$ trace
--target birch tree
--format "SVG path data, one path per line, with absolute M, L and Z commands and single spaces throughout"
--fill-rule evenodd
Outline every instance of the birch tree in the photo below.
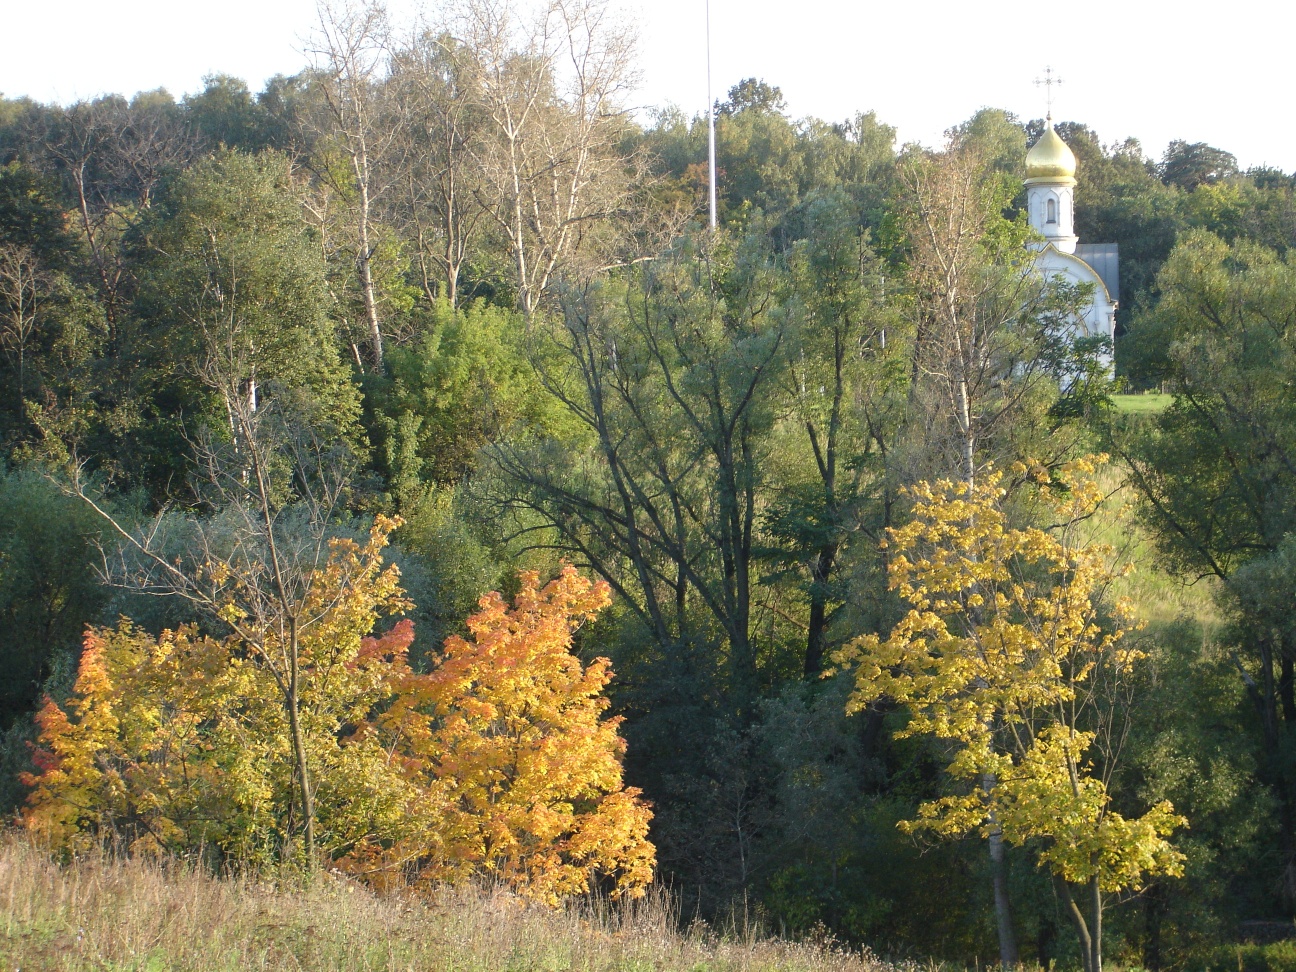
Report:
M 325 109 L 328 135 L 346 161 L 347 183 L 334 187 L 351 205 L 354 230 L 353 248 L 355 265 L 373 367 L 383 370 L 383 330 L 373 264 L 379 241 L 375 221 L 378 201 L 390 188 L 390 165 L 398 130 L 392 114 L 386 110 L 383 84 L 388 66 L 388 29 L 386 11 L 379 3 L 323 0 L 317 9 L 318 23 L 313 52 Z M 326 165 L 325 178 L 337 178 Z
M 591 251 L 593 242 L 629 201 L 631 180 L 617 145 L 629 121 L 624 99 L 634 83 L 634 32 L 617 20 L 609 0 L 550 0 L 526 23 L 502 0 L 469 0 L 459 13 L 456 28 L 468 50 L 475 56 L 479 95 L 491 136 L 475 154 L 486 181 L 478 196 L 506 244 L 513 266 L 517 305 L 529 320 L 558 274 L 572 267 L 576 255 Z
M 910 157 L 901 167 L 906 193 L 905 223 L 909 242 L 909 280 L 915 299 L 911 391 L 928 426 L 928 438 L 946 452 L 941 461 L 967 483 L 974 484 L 978 468 L 992 457 L 991 446 L 1012 440 L 1015 421 L 1046 397 L 1057 398 L 1058 386 L 1076 366 L 1077 351 L 1071 337 L 1089 293 L 1083 289 L 1044 276 L 1036 269 L 1027 228 L 1005 216 L 1016 183 L 996 170 L 974 144 L 955 142 L 943 155 Z
M 938 467 L 953 468 L 968 490 L 976 489 L 978 474 L 992 454 L 987 448 L 995 439 L 1010 440 L 1021 417 L 1052 391 L 1068 357 L 1070 331 L 1086 293 L 1045 278 L 1036 270 L 1026 228 L 1004 217 L 1014 186 L 971 142 L 955 140 L 944 154 L 911 156 L 901 171 L 907 194 L 906 224 L 910 246 L 910 283 L 914 296 L 914 338 L 910 390 L 926 433 L 922 439 L 936 444 Z M 988 839 L 1001 963 L 1015 966 L 1018 955 L 1007 883 L 1002 830 L 991 816 Z M 980 782 L 988 798 L 998 783 L 992 770 Z
M 23 414 L 27 380 L 27 372 L 32 346 L 37 334 L 39 314 L 50 283 L 48 275 L 29 247 L 0 243 L 0 346 L 15 372 L 16 380 L 13 390 L 17 415 Z
M 430 301 L 441 295 L 457 307 L 462 272 L 482 234 L 485 212 L 480 204 L 481 176 L 475 157 L 482 153 L 483 121 L 475 60 L 461 42 L 444 30 L 426 26 L 394 53 L 392 83 L 401 121 L 399 180 L 390 207 L 413 243 L 424 293 Z

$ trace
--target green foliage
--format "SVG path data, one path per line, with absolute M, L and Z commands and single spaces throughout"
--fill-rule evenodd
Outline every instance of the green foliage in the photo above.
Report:
M 782 114 L 779 90 L 763 81 L 748 79 L 733 88 L 717 119 L 718 201 L 720 222 L 742 224 L 759 215 L 780 248 L 805 235 L 798 209 L 817 193 L 839 189 L 856 199 L 866 215 L 866 225 L 875 227 L 882 222 L 894 183 L 895 129 L 880 122 L 874 112 L 860 112 L 844 122 L 830 123 L 813 117 L 795 123 Z M 654 125 L 641 135 L 643 146 L 651 152 L 660 171 L 669 176 L 669 182 L 654 195 L 662 205 L 704 211 L 706 204 L 706 120 L 701 114 L 690 121 L 674 108 L 661 111 Z
M 1262 944 L 1251 942 L 1235 945 L 1219 947 L 1213 951 L 1205 967 L 1212 972 L 1292 972 L 1296 967 L 1296 941 L 1287 940 Z M 1281 928 L 1283 934 L 1287 928 Z
M 253 156 L 224 150 L 195 165 L 169 183 L 138 229 L 134 246 L 139 255 L 139 353 L 150 359 L 161 387 L 152 399 L 158 422 L 175 438 L 163 445 L 159 463 L 173 463 L 185 450 L 180 441 L 182 424 L 198 420 L 216 428 L 230 425 L 221 396 L 242 395 L 254 402 L 271 387 L 300 391 L 354 443 L 359 441 L 359 397 L 338 352 L 320 247 L 302 221 L 301 200 L 286 158 L 272 153 Z
M 254 153 L 268 147 L 268 122 L 265 109 L 253 99 L 246 83 L 240 79 L 224 74 L 212 74 L 203 78 L 204 90 L 184 98 L 183 107 L 187 118 L 211 149 L 220 147 Z
M 843 191 L 816 193 L 802 209 L 806 238 L 795 243 L 788 259 L 790 335 L 782 386 L 788 412 L 796 418 L 775 447 L 785 466 L 764 519 L 770 542 L 769 560 L 783 572 L 802 575 L 810 610 L 804 671 L 817 673 L 833 619 L 846 600 L 841 567 L 852 560 L 870 563 L 889 514 L 888 449 L 893 448 L 906 415 L 912 330 L 888 299 L 889 285 L 857 208 Z M 870 549 L 860 557 L 853 546 L 861 540 Z
M 95 544 L 103 530 L 97 519 L 80 500 L 69 497 L 36 470 L 8 470 L 0 474 L 0 627 L 5 633 L 0 642 L 0 732 L 33 709 L 60 653 L 74 653 L 86 624 L 95 620 L 107 597 L 95 571 L 99 558 Z
M 518 563 L 551 567 L 561 553 L 595 568 L 617 588 L 614 604 L 576 643 L 583 657 L 614 656 L 632 780 L 655 799 L 662 861 L 690 909 L 717 918 L 740 898 L 759 903 L 771 926 L 810 936 L 830 931 L 899 954 L 968 963 L 993 953 L 989 863 L 970 845 L 921 846 L 894 827 L 944 795 L 949 751 L 933 739 L 893 740 L 907 717 L 886 700 L 847 718 L 838 682 L 806 684 L 823 654 L 860 635 L 890 630 L 903 611 L 884 583 L 893 554 L 875 541 L 914 515 L 900 487 L 949 475 L 958 459 L 948 342 L 958 327 L 936 328 L 936 292 L 915 224 L 915 174 L 973 155 L 966 195 L 980 219 L 958 319 L 983 321 L 973 463 L 1038 454 L 1065 463 L 1108 423 L 1145 500 L 1144 534 L 1114 520 L 1101 526 L 1112 543 L 1134 542 L 1141 576 L 1115 582 L 1153 622 L 1136 647 L 1146 655 L 1124 763 L 1108 789 L 1123 819 L 1166 799 L 1194 820 L 1178 841 L 1189 879 L 1112 906 L 1106 924 L 1113 958 L 1145 967 L 1282 963 L 1283 946 L 1221 947 L 1251 922 L 1283 919 L 1296 904 L 1296 627 L 1291 623 L 1296 437 L 1290 340 L 1296 210 L 1292 176 L 1269 168 L 1240 173 L 1227 151 L 1175 141 L 1159 163 L 1074 121 L 1056 125 L 1079 159 L 1076 226 L 1082 240 L 1120 244 L 1119 368 L 1131 389 L 1164 387 L 1165 395 L 1109 399 L 1091 346 L 1069 341 L 1070 317 L 1084 289 L 1022 290 L 1021 158 L 1043 126 L 990 107 L 948 130 L 954 152 L 896 151 L 896 131 L 868 111 L 840 121 L 789 118 L 777 86 L 745 78 L 717 106 L 721 235 L 679 235 L 706 207 L 706 118 L 664 108 L 649 128 L 619 127 L 592 182 L 617 184 L 567 227 L 570 246 L 538 304 L 523 286 L 490 167 L 503 156 L 482 106 L 481 50 L 432 24 L 352 93 L 368 101 L 367 242 L 361 244 L 356 146 L 318 72 L 272 78 L 258 94 L 237 78 L 215 74 L 179 104 L 163 90 L 57 106 L 0 98 L 0 250 L 27 275 L 0 298 L 0 434 L 5 455 L 84 463 L 134 523 L 155 522 L 168 561 L 192 550 L 195 502 L 211 504 L 212 543 L 232 541 L 232 512 L 194 488 L 194 443 L 237 455 L 234 403 L 332 420 L 345 451 L 367 464 L 324 529 L 336 536 L 390 507 L 406 516 L 392 553 L 416 602 L 415 670 Z M 42 679 L 58 698 L 82 623 L 134 616 L 151 637 L 190 618 L 181 601 L 99 588 L 88 568 L 97 526 L 31 472 L 0 478 L 0 624 L 4 672 L 4 773 L 26 768 L 30 698 Z M 1009 852 L 1008 881 L 1021 941 L 1044 966 L 1075 946 L 1029 848 Z M 567 162 L 572 109 L 544 71 L 534 139 L 537 186 Z M 364 270 L 371 279 L 385 365 L 375 368 Z M 1225 579 L 1181 591 L 1159 569 Z M 293 492 L 285 466 L 273 462 L 275 496 Z M 303 522 L 287 517 L 282 537 L 302 540 Z
M 411 657 L 416 668 L 424 667 L 430 655 L 452 634 L 461 634 L 463 620 L 472 612 L 482 591 L 502 588 L 509 563 L 503 555 L 483 542 L 481 526 L 453 490 L 425 489 L 415 501 L 405 504 L 404 521 L 396 536 L 396 561 L 401 567 L 404 585 L 415 605 L 411 615 L 414 620 L 416 637 L 411 647 Z
M 745 111 L 779 114 L 783 112 L 787 105 L 780 89 L 758 78 L 747 78 L 729 88 L 727 100 L 718 106 L 717 113 L 722 116 L 738 114 Z
M 1132 327 L 1130 341 L 1144 375 L 1169 385 L 1175 398 L 1150 432 L 1129 445 L 1139 462 L 1140 484 L 1154 501 L 1147 512 L 1166 555 L 1178 570 L 1226 575 L 1256 554 L 1273 550 L 1296 523 L 1296 493 L 1290 489 L 1286 462 L 1296 435 L 1296 406 L 1283 390 L 1296 374 L 1296 264 L 1252 243 L 1229 245 L 1210 233 L 1194 232 L 1181 242 L 1157 278 L 1163 297 L 1154 312 L 1143 313 Z
M 1203 143 L 1188 143 L 1182 140 L 1175 140 L 1170 142 L 1164 154 L 1160 169 L 1163 181 L 1188 190 L 1193 190 L 1205 184 L 1216 183 L 1238 173 L 1236 157 L 1225 151 Z
M 1118 412 L 1134 415 L 1155 415 L 1160 413 L 1168 407 L 1172 400 L 1171 396 L 1163 394 L 1129 394 L 1125 395 L 1112 395 L 1112 402 Z
M 386 376 L 369 378 L 367 387 L 372 435 L 391 494 L 402 504 L 416 503 L 425 487 L 454 484 L 476 465 L 478 449 L 508 432 L 526 430 L 542 433 L 554 431 L 555 405 L 545 394 L 524 350 L 524 328 L 519 314 L 478 301 L 456 309 L 443 299 L 416 315 L 418 336 L 408 345 L 389 351 Z
M 1027 150 L 1026 133 L 1016 117 L 1010 113 L 999 109 L 983 108 L 968 120 L 953 128 L 948 133 L 961 148 L 973 150 L 986 160 L 994 170 L 1019 178 Z M 1011 194 L 1017 194 L 1015 185 Z
M 1185 878 L 1170 885 L 1154 880 L 1137 907 L 1122 918 L 1127 954 L 1137 952 L 1137 961 L 1146 966 L 1187 964 L 1233 934 L 1236 924 L 1269 911 L 1265 893 L 1245 878 L 1263 867 L 1273 841 L 1277 808 L 1273 795 L 1258 779 L 1261 758 L 1250 728 L 1250 703 L 1228 652 L 1213 642 L 1198 620 L 1186 615 L 1174 621 L 1151 626 L 1142 640 L 1147 652 L 1139 703 L 1128 744 L 1122 783 L 1145 804 L 1168 798 L 1192 820 L 1192 826 L 1175 840 L 1185 857 Z
M 0 167 L 0 245 L 27 247 L 43 265 L 52 270 L 66 270 L 73 262 L 78 246 L 74 235 L 68 230 L 56 182 L 17 160 Z

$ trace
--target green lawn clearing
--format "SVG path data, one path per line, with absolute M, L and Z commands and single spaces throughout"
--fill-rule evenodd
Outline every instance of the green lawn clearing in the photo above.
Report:
M 1112 396 L 1112 400 L 1118 411 L 1131 414 L 1153 414 L 1162 412 L 1172 402 L 1172 396 L 1167 394 L 1148 393 L 1146 394 L 1128 394 Z

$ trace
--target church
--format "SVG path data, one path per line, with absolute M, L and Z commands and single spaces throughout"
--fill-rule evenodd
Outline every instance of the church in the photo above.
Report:
M 1043 135 L 1026 155 L 1026 179 L 1028 222 L 1044 239 L 1037 244 L 1036 267 L 1048 277 L 1062 276 L 1069 284 L 1094 284 L 1091 303 L 1079 323 L 1085 333 L 1076 336 L 1102 335 L 1114 341 L 1115 313 L 1119 298 L 1118 244 L 1112 243 L 1080 243 L 1074 229 L 1074 194 L 1077 163 L 1075 155 L 1054 129 L 1050 112 Z M 1100 358 L 1110 373 L 1114 364 L 1110 347 Z

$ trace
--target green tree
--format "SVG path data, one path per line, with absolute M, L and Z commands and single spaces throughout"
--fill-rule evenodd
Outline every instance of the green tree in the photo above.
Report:
M 1157 278 L 1162 297 L 1154 310 L 1139 316 L 1130 330 L 1148 379 L 1168 384 L 1175 399 L 1150 427 L 1134 433 L 1122 444 L 1144 503 L 1144 514 L 1168 568 L 1187 578 L 1212 576 L 1224 583 L 1226 602 L 1238 613 L 1233 635 L 1240 670 L 1259 717 L 1266 780 L 1276 791 L 1281 809 L 1279 838 L 1284 902 L 1296 901 L 1296 796 L 1286 742 L 1296 721 L 1296 643 L 1281 618 L 1290 600 L 1285 573 L 1286 539 L 1296 526 L 1296 492 L 1291 487 L 1296 451 L 1296 408 L 1284 390 L 1296 374 L 1296 268 L 1290 259 L 1248 242 L 1229 243 L 1199 230 L 1181 240 Z
M 556 406 L 544 393 L 523 347 L 523 323 L 515 313 L 477 301 L 457 310 L 444 298 L 417 315 L 422 334 L 407 346 L 393 348 L 387 358 L 387 377 L 369 380 L 367 406 L 374 411 L 372 434 L 390 490 L 403 502 L 415 501 L 427 485 L 453 485 L 475 466 L 478 450 L 517 427 L 542 431 L 549 425 Z
M 14 161 L 0 168 L 0 244 L 27 247 L 43 265 L 53 270 L 66 270 L 77 255 L 77 240 L 68 229 L 57 182 L 19 161 Z
M 236 434 L 230 399 L 241 396 L 255 411 L 269 386 L 303 392 L 356 443 L 360 402 L 337 348 L 329 293 L 319 246 L 302 219 L 300 198 L 285 157 L 271 153 L 253 156 L 225 150 L 197 164 L 170 183 L 139 228 L 135 246 L 140 255 L 137 312 L 142 322 L 138 354 L 150 357 L 158 374 L 170 383 L 170 396 L 160 394 L 154 401 L 178 433 L 184 411 L 196 413 Z M 174 455 L 184 448 L 174 440 L 164 446 Z
M 744 213 L 754 208 L 772 219 L 778 219 L 800 201 L 804 161 L 802 153 L 798 151 L 796 126 L 789 119 L 777 111 L 758 106 L 741 105 L 718 119 L 716 124 L 717 188 L 722 208 L 721 215 L 726 221 L 743 218 Z
M 30 446 L 37 437 L 40 413 L 82 402 L 87 391 L 99 384 L 94 380 L 95 358 L 103 352 L 103 312 L 95 306 L 92 291 L 78 281 L 84 279 L 84 252 L 74 234 L 68 230 L 56 183 L 17 161 L 0 169 L 0 369 L 7 392 L 0 401 L 0 429 L 10 448 Z
M 1227 152 L 1204 143 L 1188 143 L 1182 140 L 1173 140 L 1168 146 L 1164 154 L 1160 169 L 1163 180 L 1186 190 L 1192 190 L 1202 185 L 1214 183 L 1238 173 L 1236 157 Z
M 999 171 L 975 139 L 959 137 L 940 155 L 913 154 L 901 165 L 905 189 L 902 212 L 913 323 L 910 394 L 917 420 L 924 424 L 924 435 L 909 460 L 913 471 L 954 469 L 971 484 L 979 468 L 998 457 L 1012 461 L 1034 452 L 1056 461 L 1074 447 L 1077 433 L 1063 435 L 1068 415 L 1082 409 L 1086 399 L 1102 392 L 1101 372 L 1094 359 L 1102 349 L 1102 340 L 1077 340 L 1075 334 L 1089 296 L 1087 290 L 1041 274 L 1029 255 L 1030 232 L 1023 220 L 1004 216 L 1017 187 L 1016 179 Z M 1069 385 L 1065 396 L 1079 401 L 1059 402 L 1060 382 Z
M 0 693 L 0 729 L 32 710 L 60 652 L 74 652 L 86 624 L 94 621 L 107 596 L 96 572 L 101 524 L 82 503 L 65 495 L 37 471 L 13 469 L 0 474 L 0 621 L 7 635 L 0 642 L 0 669 L 6 673 Z
M 744 111 L 751 111 L 757 113 L 782 114 L 787 106 L 780 88 L 757 78 L 746 78 L 731 87 L 728 92 L 727 100 L 717 106 L 717 113 L 722 116 L 735 115 Z
M 769 433 L 775 418 L 774 391 L 788 335 L 786 320 L 773 303 L 777 279 L 758 238 L 741 245 L 684 240 L 673 253 L 638 272 L 625 290 L 613 285 L 570 296 L 561 319 L 546 330 L 544 356 L 536 358 L 545 386 L 578 430 L 564 440 L 513 439 L 500 442 L 490 452 L 506 478 L 509 506 L 532 513 L 556 533 L 553 546 L 593 567 L 624 599 L 656 644 L 705 653 L 718 647 L 726 666 L 729 697 L 735 711 L 751 719 L 759 686 L 756 618 L 760 596 L 757 549 Z
M 1027 149 L 1026 132 L 1015 115 L 1002 109 L 983 108 L 966 121 L 948 130 L 946 134 L 954 143 L 973 150 L 992 170 L 1013 176 L 1015 180 L 1020 175 Z
M 203 78 L 204 90 L 185 98 L 182 104 L 186 118 L 210 149 L 227 148 L 253 153 L 267 148 L 268 122 L 265 109 L 253 98 L 246 82 L 238 78 L 223 74 L 211 74 Z
M 796 305 L 790 316 L 798 325 L 790 337 L 784 388 L 796 433 L 805 437 L 797 453 L 810 452 L 799 465 L 812 474 L 804 478 L 788 475 L 790 482 L 766 515 L 769 532 L 784 548 L 783 564 L 792 570 L 806 566 L 809 607 L 803 671 L 812 676 L 820 670 L 833 617 L 846 598 L 837 574 L 852 542 L 860 536 L 876 544 L 890 520 L 894 499 L 888 462 L 907 412 L 909 328 L 888 302 L 887 282 L 850 198 L 840 191 L 820 195 L 805 208 L 806 238 L 795 245 L 790 262 Z

